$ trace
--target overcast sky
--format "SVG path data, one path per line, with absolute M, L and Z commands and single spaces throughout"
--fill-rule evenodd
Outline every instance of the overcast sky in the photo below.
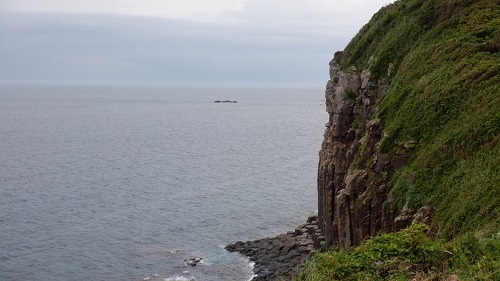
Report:
M 0 83 L 134 83 L 184 85 L 262 85 L 323 86 L 328 78 L 328 63 L 336 50 L 341 50 L 377 10 L 393 1 L 387 0 L 151 0 L 0 0 Z

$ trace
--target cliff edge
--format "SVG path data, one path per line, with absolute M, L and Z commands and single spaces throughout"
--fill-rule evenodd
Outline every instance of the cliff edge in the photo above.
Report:
M 500 223 L 500 2 L 495 0 L 401 0 L 384 7 L 365 25 L 342 52 L 337 52 L 330 64 L 330 79 L 325 87 L 326 110 L 329 114 L 320 155 L 318 170 L 318 224 L 324 237 L 325 250 L 333 246 L 349 249 L 380 233 L 389 233 L 405 228 L 415 221 L 431 225 L 431 233 L 436 237 L 451 238 L 467 232 L 497 233 Z

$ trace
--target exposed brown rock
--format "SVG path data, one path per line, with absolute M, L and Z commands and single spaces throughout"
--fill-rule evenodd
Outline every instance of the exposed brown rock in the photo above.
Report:
M 460 277 L 457 275 L 453 274 L 449 276 L 448 276 L 446 280 L 444 281 L 461 281 Z
M 363 240 L 380 232 L 389 232 L 401 229 L 416 219 L 424 221 L 431 216 L 432 210 L 422 210 L 418 216 L 414 210 L 404 209 L 401 214 L 396 214 L 392 198 L 388 195 L 392 187 L 390 180 L 395 170 L 405 165 L 408 158 L 407 154 L 393 156 L 389 158 L 380 152 L 380 145 L 384 135 L 383 124 L 375 118 L 377 110 L 376 103 L 387 93 L 387 84 L 384 78 L 373 80 L 369 70 L 360 71 L 353 67 L 342 70 L 334 58 L 330 64 L 330 79 L 327 84 L 325 93 L 326 103 L 326 110 L 329 114 L 329 119 L 325 130 L 318 168 L 318 224 L 325 239 L 325 250 L 333 246 L 339 246 L 346 249 L 359 245 Z M 348 54 L 337 53 L 335 58 L 345 61 Z

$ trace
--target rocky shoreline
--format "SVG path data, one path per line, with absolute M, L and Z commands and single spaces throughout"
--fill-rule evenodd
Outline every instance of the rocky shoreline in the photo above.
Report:
M 289 280 L 298 273 L 299 269 L 306 261 L 311 256 L 324 245 L 324 238 L 321 234 L 321 230 L 318 227 L 316 215 L 312 215 L 308 219 L 306 223 L 298 227 L 293 231 L 273 237 L 244 242 L 241 241 L 227 245 L 225 249 L 230 252 L 238 252 L 249 257 L 251 261 L 256 262 L 253 270 L 256 275 L 252 280 L 255 281 L 262 281 L 275 280 L 279 277 Z

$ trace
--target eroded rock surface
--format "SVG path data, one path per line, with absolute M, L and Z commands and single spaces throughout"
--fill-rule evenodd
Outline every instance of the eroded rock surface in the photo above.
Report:
M 318 171 L 318 223 L 325 240 L 325 249 L 335 246 L 347 249 L 357 246 L 366 238 L 374 236 L 378 233 L 395 231 L 405 227 L 415 219 L 425 221 L 432 213 L 432 208 L 424 209 L 418 216 L 414 210 L 405 210 L 397 214 L 390 194 L 391 186 L 391 179 L 395 171 L 406 164 L 408 156 L 411 152 L 394 155 L 389 158 L 379 150 L 384 136 L 384 128 L 377 116 L 377 104 L 387 92 L 386 78 L 373 79 L 369 70 L 359 70 L 354 67 L 342 69 L 336 61 L 345 59 L 339 52 L 330 64 L 330 79 L 327 83 L 325 92 L 326 110 L 329 114 L 320 155 Z M 389 76 L 391 69 L 390 64 L 387 71 Z

